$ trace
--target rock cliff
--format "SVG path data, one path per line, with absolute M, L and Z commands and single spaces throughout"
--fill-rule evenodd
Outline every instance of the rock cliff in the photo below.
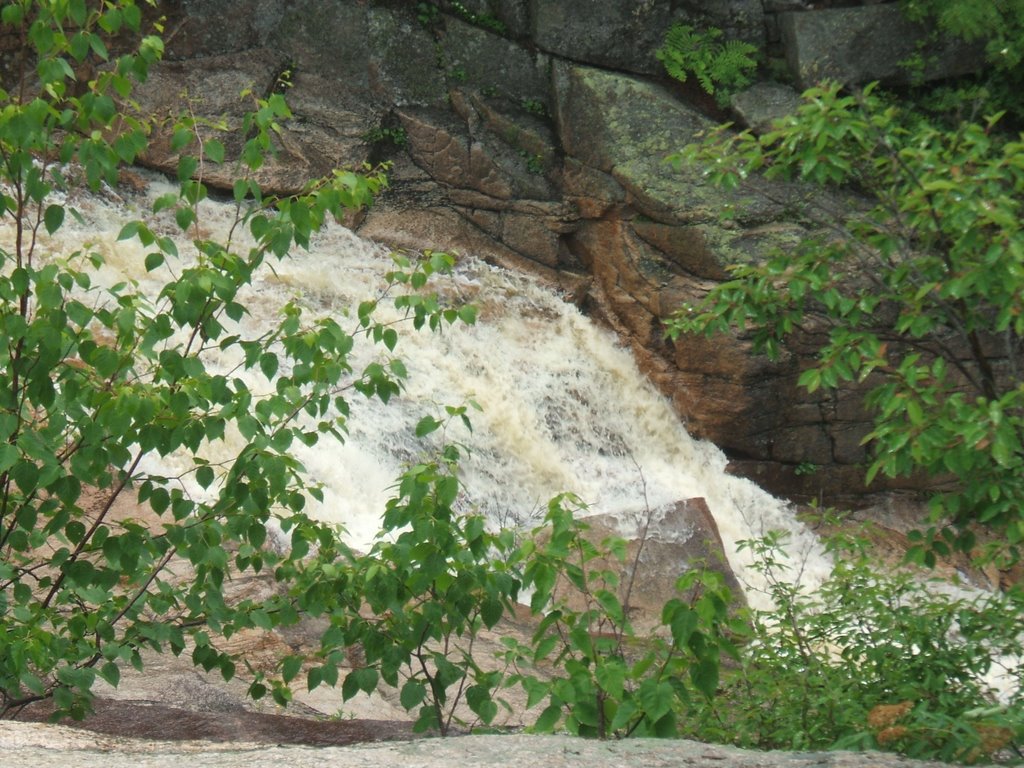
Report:
M 894 25 L 895 5 L 808 10 L 804 3 L 779 0 L 642 0 L 516 0 L 512 2 L 421 3 L 355 0 L 276 2 L 272 0 L 184 0 L 167 4 L 168 56 L 141 92 L 142 108 L 161 114 L 189 93 L 193 110 L 238 129 L 244 105 L 237 96 L 246 87 L 261 95 L 286 86 L 294 117 L 285 125 L 279 157 L 263 170 L 263 183 L 286 191 L 336 166 L 391 160 L 391 187 L 369 214 L 353 224 L 365 235 L 396 247 L 454 249 L 545 273 L 583 307 L 616 329 L 695 434 L 716 442 L 734 458 L 736 467 L 776 492 L 799 496 L 861 492 L 866 422 L 857 391 L 809 395 L 795 386 L 802 364 L 798 349 L 777 364 L 752 354 L 743 337 L 665 339 L 661 322 L 685 301 L 697 299 L 736 262 L 755 259 L 813 233 L 815 224 L 803 212 L 809 191 L 757 181 L 730 195 L 707 184 L 699 168 L 672 169 L 664 160 L 728 114 L 662 75 L 653 53 L 674 21 L 715 25 L 778 56 L 787 54 L 798 82 L 819 71 L 856 79 L 866 73 L 850 45 L 839 63 L 826 45 L 840 27 L 847 38 Z M 738 112 L 755 125 L 791 104 L 795 95 L 781 86 L 764 86 L 737 101 Z M 158 138 L 147 162 L 161 169 L 175 167 L 168 137 Z M 207 170 L 207 182 L 230 186 L 232 168 Z M 809 464 L 820 468 L 813 476 L 797 471 Z

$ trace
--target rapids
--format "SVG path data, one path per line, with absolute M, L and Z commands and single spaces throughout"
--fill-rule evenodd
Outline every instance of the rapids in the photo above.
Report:
M 703 496 L 716 520 L 731 566 L 747 587 L 752 605 L 766 607 L 759 576 L 748 568 L 736 542 L 775 529 L 790 530 L 792 551 L 801 553 L 805 580 L 812 585 L 827 575 L 828 565 L 815 538 L 796 521 L 791 508 L 747 480 L 726 474 L 726 457 L 714 445 L 692 439 L 666 400 L 641 374 L 627 349 L 536 278 L 491 266 L 465 253 L 451 279 L 440 281 L 436 288 L 458 302 L 473 301 L 480 309 L 476 326 L 457 325 L 437 334 L 405 328 L 396 351 L 410 371 L 403 394 L 386 406 L 350 391 L 349 437 L 343 446 L 327 441 L 298 453 L 311 475 L 324 485 L 325 499 L 313 509 L 317 517 L 343 525 L 352 546 L 366 547 L 378 531 L 379 517 L 404 464 L 419 458 L 426 445 L 412 433 L 419 418 L 474 400 L 482 409 L 470 411 L 473 432 L 460 428 L 447 435 L 471 449 L 461 468 L 466 503 L 500 524 L 529 523 L 541 516 L 548 499 L 561 491 L 575 491 L 595 513 L 611 513 L 623 522 L 624 534 L 637 513 L 688 498 Z M 309 313 L 332 313 L 347 329 L 356 330 L 355 306 L 384 289 L 384 273 L 392 266 L 388 250 L 333 224 L 316 236 L 309 251 L 295 249 L 290 257 L 267 268 L 240 300 L 251 309 L 242 330 L 252 336 L 275 320 L 279 306 L 297 296 Z M 80 195 L 68 201 L 82 216 L 59 231 L 49 247 L 64 254 L 85 245 L 103 254 L 107 262 L 99 282 L 135 281 L 154 295 L 176 264 L 147 275 L 143 267 L 145 251 L 137 240 L 117 241 L 122 225 L 133 218 L 153 219 L 149 208 L 156 197 L 176 189 L 154 176 L 140 196 Z M 231 204 L 206 200 L 201 204 L 199 226 L 206 237 L 226 238 L 234 218 Z M 165 213 L 154 227 L 175 235 L 183 262 L 194 249 Z M 356 344 L 352 366 L 357 372 L 382 353 L 369 342 Z M 172 457 L 148 465 L 148 470 L 173 476 L 181 470 Z M 238 451 L 230 440 L 212 451 Z M 229 370 L 235 361 L 226 359 L 216 363 Z M 386 301 L 381 310 L 396 313 Z

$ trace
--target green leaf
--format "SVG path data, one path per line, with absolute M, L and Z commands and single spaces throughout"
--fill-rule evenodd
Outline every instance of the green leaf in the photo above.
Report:
M 284 682 L 287 683 L 294 679 L 300 671 L 303 663 L 302 657 L 293 655 L 288 655 L 282 661 L 281 670 L 281 675 Z
M 181 182 L 186 182 L 194 177 L 198 168 L 198 159 L 189 155 L 184 155 L 179 158 L 177 170 L 177 179 Z
M 552 732 L 562 719 L 562 711 L 560 707 L 554 704 L 552 704 L 545 708 L 532 727 L 533 731 L 541 733 Z
M 214 469 L 208 465 L 204 465 L 197 468 L 195 476 L 198 484 L 204 489 L 209 487 L 214 481 Z
M 110 685 L 115 688 L 118 686 L 120 679 L 120 670 L 116 663 L 111 662 L 107 662 L 100 667 L 98 673 L 101 678 Z
M 379 677 L 377 670 L 367 667 L 356 669 L 349 673 L 349 677 L 355 677 L 358 689 L 368 694 L 373 693 L 376 689 Z
M 65 216 L 65 208 L 61 205 L 51 204 L 45 209 L 44 216 L 44 223 L 47 233 L 52 235 L 62 226 Z
M 504 605 L 500 600 L 493 598 L 489 598 L 484 600 L 481 606 L 481 617 L 486 627 L 491 628 L 495 626 L 501 619 L 504 615 Z
M 719 676 L 719 665 L 717 659 L 704 658 L 699 660 L 691 667 L 690 672 L 691 679 L 695 687 L 709 699 L 713 699 L 717 692 Z
M 484 724 L 490 724 L 498 712 L 498 707 L 492 698 L 490 689 L 483 685 L 475 685 L 468 688 L 466 692 L 466 696 L 467 702 L 471 710 L 478 715 Z
M 912 425 L 919 426 L 924 422 L 924 414 L 920 403 L 915 398 L 911 398 L 906 401 L 906 408 L 908 419 Z
M 144 265 L 147 272 L 150 272 L 160 267 L 164 264 L 165 260 L 164 254 L 158 251 L 146 253 Z
M 426 695 L 426 686 L 420 681 L 416 679 L 409 679 L 403 686 L 400 693 L 400 702 L 404 709 L 409 711 L 420 705 L 423 701 Z
M 10 443 L 4 442 L 0 444 L 0 472 L 6 472 L 13 467 L 20 457 L 20 453 L 17 447 Z
M 415 435 L 418 437 L 423 437 L 435 431 L 441 426 L 441 422 L 430 416 L 424 416 L 417 424 L 415 430 Z
M 182 126 L 175 129 L 172 136 L 170 147 L 172 152 L 179 152 L 191 143 L 194 137 L 193 130 L 187 127 Z
M 196 219 L 194 210 L 190 207 L 182 206 L 175 211 L 175 220 L 178 226 L 183 232 L 188 230 L 195 222 Z
M 162 195 L 154 201 L 152 208 L 154 214 L 159 213 L 164 210 L 175 207 L 178 203 L 179 195 L 175 193 L 171 192 Z M 125 227 L 131 227 L 131 223 Z
M 220 141 L 213 139 L 206 141 L 204 148 L 208 159 L 215 163 L 223 163 L 224 159 L 225 151 L 224 145 Z
M 322 667 L 311 667 L 307 673 L 307 691 L 312 691 L 319 687 L 324 680 Z
M 265 377 L 272 380 L 277 373 L 279 364 L 277 355 L 271 352 L 266 352 L 259 357 L 259 365 L 262 372 Z
M 142 227 L 142 223 L 138 221 L 130 221 L 122 227 L 117 237 L 118 241 L 130 239 L 137 235 Z

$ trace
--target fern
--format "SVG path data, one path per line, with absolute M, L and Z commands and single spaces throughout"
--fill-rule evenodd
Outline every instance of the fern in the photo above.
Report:
M 686 82 L 690 74 L 694 75 L 703 89 L 722 103 L 728 100 L 728 96 L 752 82 L 752 72 L 757 68 L 757 48 L 749 43 L 736 40 L 721 42 L 722 30 L 715 28 L 699 31 L 688 25 L 677 24 L 672 26 L 666 34 L 662 47 L 656 53 L 656 57 L 664 64 L 667 74 L 681 82 Z
M 731 91 L 741 90 L 752 82 L 751 73 L 757 68 L 757 48 L 749 43 L 737 40 L 729 40 L 723 44 L 712 62 L 711 79 L 719 82 L 725 88 Z

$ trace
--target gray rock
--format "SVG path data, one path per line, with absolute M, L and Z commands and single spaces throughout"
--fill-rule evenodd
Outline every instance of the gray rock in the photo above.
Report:
M 289 66 L 289 59 L 277 50 L 265 48 L 232 54 L 163 63 L 153 68 L 144 89 L 138 89 L 135 95 L 143 112 L 160 116 L 174 115 L 183 108 L 181 93 L 187 93 L 194 113 L 223 124 L 224 130 L 203 129 L 207 138 L 215 136 L 225 144 L 228 160 L 220 166 L 208 164 L 204 171 L 204 181 L 215 188 L 230 189 L 237 175 L 234 164 L 245 138 L 240 129 L 244 113 L 252 107 L 252 99 L 241 97 L 247 89 L 260 98 L 271 93 L 278 75 Z M 367 99 L 340 90 L 335 80 L 300 71 L 294 74 L 287 94 L 294 118 L 284 123 L 287 129 L 279 139 L 278 152 L 255 175 L 267 191 L 295 192 L 309 179 L 325 175 L 338 166 L 359 166 L 368 159 L 369 147 L 361 136 L 380 122 L 380 114 Z M 149 166 L 171 174 L 176 171 L 178 154 L 169 150 L 173 125 L 165 121 L 156 125 L 147 155 L 142 160 Z
M 514 103 L 529 103 L 540 113 L 549 112 L 549 57 L 529 50 L 505 38 L 456 19 L 449 19 L 445 25 L 445 33 L 437 48 L 451 85 L 472 89 L 491 96 L 501 96 Z
M 615 768 L 623 766 L 710 768 L 940 768 L 943 764 L 915 761 L 884 753 L 817 752 L 813 753 L 758 752 L 685 740 L 633 739 L 602 741 L 562 736 L 486 735 L 319 748 L 270 746 L 251 743 L 153 742 L 106 736 L 94 736 L 68 728 L 36 724 L 10 723 L 0 726 L 0 742 L 5 768 L 43 768 L 72 765 L 78 768 L 132 768 L 143 765 L 153 768 L 177 768 L 185 764 L 198 764 L 210 768 L 404 768 L 413 765 L 423 768 L 450 768 L 454 766 L 473 766 L 477 768 L 567 768 L 584 765 L 593 768 Z
M 915 54 L 917 42 L 924 39 L 930 31 L 923 26 L 909 21 L 901 14 L 898 3 L 860 7 L 784 13 L 779 17 L 782 38 L 790 70 L 800 86 L 805 88 L 825 79 L 834 79 L 847 84 L 855 84 L 878 80 L 894 83 L 908 83 L 913 76 L 901 63 Z M 946 38 L 927 51 L 929 64 L 921 74 L 926 79 L 944 78 L 976 71 L 982 63 L 980 48 Z
M 701 222 L 716 227 L 723 209 L 732 208 L 737 220 L 747 224 L 765 223 L 780 216 L 783 206 L 759 194 L 753 189 L 728 192 L 708 182 L 701 168 L 685 166 L 676 170 L 666 161 L 667 157 L 694 142 L 714 126 L 713 122 L 677 99 L 661 86 L 633 77 L 598 69 L 560 63 L 555 66 L 556 123 L 564 151 L 585 165 L 613 177 L 626 190 L 627 200 L 643 215 L 666 224 L 685 225 Z
M 801 101 L 799 92 L 786 85 L 770 82 L 760 82 L 732 97 L 731 106 L 743 124 L 759 134 L 767 132 L 774 121 L 796 111 Z
M 232 53 L 265 46 L 269 37 L 285 14 L 287 6 L 274 0 L 183 0 L 180 13 L 174 16 L 165 36 L 167 58 L 190 58 Z M 224 23 L 225 18 L 231 18 L 232 24 Z
M 444 108 L 447 102 L 447 86 L 437 60 L 434 37 L 410 15 L 403 15 L 375 5 L 369 12 L 368 39 L 360 45 L 370 51 L 369 74 L 370 87 L 375 97 L 381 101 L 397 107 L 410 106 Z
M 311 74 L 335 81 L 335 89 L 340 82 L 345 93 L 365 93 L 368 87 L 367 69 L 371 56 L 378 50 L 379 40 L 374 38 L 371 45 L 367 44 L 370 35 L 369 10 L 364 4 L 339 2 L 324 3 L 319 0 L 296 0 L 282 5 L 288 10 L 279 18 L 272 14 L 273 28 L 267 38 L 269 45 L 285 53 L 293 63 L 298 73 Z
M 685 0 L 681 3 L 685 19 L 692 20 L 700 26 L 712 26 L 722 29 L 728 38 L 741 39 L 763 49 L 765 38 L 765 4 L 763 0 Z
M 663 629 L 660 610 L 671 596 L 685 598 L 675 587 L 679 577 L 696 568 L 703 568 L 721 574 L 734 599 L 733 605 L 737 607 L 745 605 L 743 588 L 729 566 L 718 527 L 703 497 L 677 501 L 654 509 L 588 517 L 586 521 L 590 528 L 586 535 L 596 544 L 611 535 L 619 535 L 626 539 L 626 571 L 623 575 L 623 583 L 633 579 L 628 608 L 631 623 L 639 634 L 655 633 Z M 601 566 L 614 568 L 616 563 L 608 563 Z
M 542 50 L 567 59 L 637 73 L 658 73 L 663 70 L 653 53 L 661 45 L 664 34 L 676 17 L 673 1 L 663 0 L 532 0 L 532 39 Z

